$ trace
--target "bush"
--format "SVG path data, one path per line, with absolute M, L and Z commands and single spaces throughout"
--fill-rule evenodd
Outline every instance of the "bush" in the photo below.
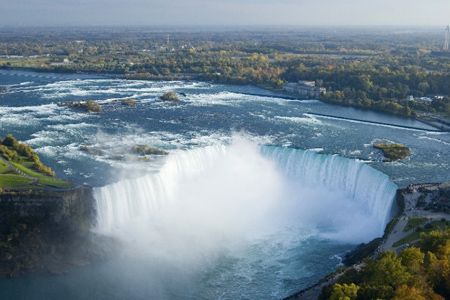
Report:
M 91 100 L 87 100 L 85 104 L 85 109 L 89 112 L 101 112 L 102 110 L 102 109 L 99 103 L 95 101 Z
M 7 147 L 4 145 L 0 145 L 0 152 L 2 152 L 3 156 L 9 161 L 20 163 L 23 161 L 15 150 L 11 150 Z
M 18 141 L 14 138 L 12 134 L 8 134 L 4 139 L 1 144 L 16 149 L 20 146 L 19 145 Z
M 178 95 L 174 92 L 170 91 L 171 92 L 168 92 L 160 96 L 159 98 L 165 101 L 172 101 L 174 102 L 179 101 Z
M 121 104 L 123 105 L 134 106 L 135 104 L 135 100 L 131 98 L 132 99 L 126 99 L 122 100 Z
M 72 108 L 84 109 L 90 113 L 93 112 L 101 112 L 102 110 L 101 106 L 100 105 L 97 101 L 91 100 L 89 100 L 85 102 L 58 102 L 57 106 L 66 106 Z

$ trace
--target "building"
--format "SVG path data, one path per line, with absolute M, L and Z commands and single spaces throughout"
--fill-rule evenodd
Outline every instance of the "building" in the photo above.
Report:
M 413 95 L 408 95 L 406 98 L 407 101 L 414 101 L 415 99 Z
M 307 98 L 318 98 L 321 94 L 325 94 L 327 89 L 319 87 L 316 87 L 314 81 L 300 81 L 297 83 L 284 83 L 282 89 L 284 91 L 288 93 L 293 94 Z

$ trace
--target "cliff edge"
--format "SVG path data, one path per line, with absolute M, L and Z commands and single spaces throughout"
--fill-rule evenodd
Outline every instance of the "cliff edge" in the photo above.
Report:
M 45 191 L 33 190 L 25 192 L 4 192 L 0 194 L 0 277 L 12 277 L 31 272 L 48 272 L 56 274 L 65 273 L 73 267 L 87 264 L 95 260 L 105 258 L 114 241 L 102 236 L 93 233 L 89 230 L 95 225 L 96 207 L 92 192 L 92 187 L 86 186 L 81 186 L 73 189 L 56 191 Z

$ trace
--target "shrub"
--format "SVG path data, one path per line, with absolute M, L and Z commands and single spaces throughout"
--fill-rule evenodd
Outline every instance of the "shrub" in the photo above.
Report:
M 9 161 L 20 163 L 23 161 L 15 150 L 11 150 L 7 147 L 4 145 L 0 145 L 0 152 L 2 152 L 3 156 Z
M 18 141 L 14 138 L 12 134 L 8 134 L 4 139 L 1 144 L 16 149 L 20 146 L 19 145 Z
M 179 101 L 178 95 L 174 92 L 170 91 L 171 92 L 168 92 L 160 96 L 159 98 L 165 101 L 172 101 L 174 102 Z
M 101 112 L 102 110 L 102 109 L 99 103 L 95 101 L 91 100 L 87 100 L 85 104 L 85 109 L 89 112 Z
M 123 105 L 134 106 L 135 104 L 135 100 L 131 98 L 130 99 L 126 99 L 122 100 L 121 104 Z

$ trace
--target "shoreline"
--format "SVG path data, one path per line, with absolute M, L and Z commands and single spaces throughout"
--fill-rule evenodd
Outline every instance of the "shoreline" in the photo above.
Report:
M 280 90 L 273 90 L 261 86 L 249 84 L 241 84 L 243 85 L 229 83 L 213 82 L 211 83 L 233 86 L 252 86 L 268 92 L 268 94 L 258 93 L 253 93 L 237 92 L 246 95 L 265 97 L 271 97 L 289 100 L 296 100 L 301 101 L 316 100 L 326 104 L 352 107 L 356 109 L 362 109 L 370 111 L 408 118 L 414 119 L 424 124 L 426 124 L 437 129 L 436 132 L 450 132 L 450 120 L 443 121 L 436 117 L 430 117 L 432 120 L 426 120 L 425 118 L 416 116 L 416 117 L 400 115 L 378 110 L 348 105 L 323 101 L 319 99 L 303 99 L 294 94 L 286 93 Z M 180 76 L 179 77 L 171 76 L 145 79 L 133 78 L 126 78 L 126 74 L 102 73 L 91 73 L 87 72 L 66 70 L 65 72 L 28 67 L 28 68 L 9 67 L 3 66 L 0 70 L 13 71 L 15 70 L 20 71 L 26 71 L 39 73 L 70 74 L 77 74 L 95 76 L 99 76 L 112 79 L 134 80 L 155 81 L 188 81 L 209 82 L 209 81 L 196 78 Z M 328 117 L 337 117 L 331 115 Z M 384 124 L 387 125 L 394 125 L 392 124 Z
M 399 209 L 396 216 L 386 225 L 385 233 L 379 246 L 376 250 L 366 257 L 376 258 L 379 253 L 389 250 L 397 252 L 404 249 L 404 245 L 394 247 L 394 243 L 409 235 L 415 228 L 403 233 L 403 229 L 406 225 L 409 218 L 419 216 L 425 210 L 418 208 L 419 197 L 425 196 L 425 201 L 431 203 L 438 198 L 443 193 L 450 196 L 450 182 L 445 183 L 428 183 L 412 184 L 404 188 L 398 188 L 396 198 Z M 294 294 L 282 299 L 285 300 L 307 300 L 318 299 L 323 287 L 333 284 L 337 281 L 337 279 L 345 272 L 338 267 L 335 272 L 326 275 L 313 285 L 306 288 Z M 425 223 L 444 218 L 450 221 L 450 213 L 446 213 L 437 211 L 439 212 L 430 212 L 424 215 L 428 219 Z M 358 269 L 364 265 L 362 261 L 347 267 Z M 352 252 L 358 250 L 356 248 Z M 392 224 L 393 220 L 395 224 Z

